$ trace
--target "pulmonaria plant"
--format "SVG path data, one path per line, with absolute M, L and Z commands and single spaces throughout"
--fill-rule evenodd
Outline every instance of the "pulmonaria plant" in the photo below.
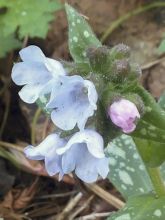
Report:
M 23 87 L 19 93 L 22 100 L 28 103 L 36 103 L 49 112 L 52 121 L 55 125 L 55 132 L 49 135 L 37 146 L 27 146 L 24 151 L 28 158 L 34 160 L 44 160 L 46 169 L 49 175 L 59 175 L 60 181 L 65 174 L 72 172 L 85 182 L 89 183 L 97 181 L 98 177 L 106 178 L 108 174 L 111 181 L 119 190 L 125 198 L 132 196 L 129 200 L 125 208 L 118 213 L 113 215 L 109 220 L 132 220 L 136 219 L 143 220 L 147 220 L 154 219 L 153 215 L 160 217 L 164 211 L 162 207 L 156 210 L 150 208 L 149 214 L 144 211 L 145 204 L 162 204 L 162 197 L 165 198 L 165 189 L 158 168 L 165 160 L 164 148 L 165 144 L 165 113 L 161 106 L 158 105 L 152 97 L 139 83 L 139 78 L 141 75 L 140 67 L 130 59 L 130 48 L 122 43 L 111 48 L 102 45 L 82 16 L 76 12 L 73 8 L 66 4 L 66 10 L 69 26 L 69 48 L 73 61 L 72 63 L 66 62 L 60 62 L 46 57 L 38 47 L 34 46 L 30 46 L 21 50 L 20 55 L 23 62 L 15 63 L 12 72 L 12 78 L 15 83 Z M 147 179 L 147 184 L 143 179 L 138 183 L 137 176 L 139 179 L 143 176 Z M 134 168 L 135 160 L 141 161 Z M 150 191 L 153 193 L 141 196 L 141 195 Z M 137 214 L 140 218 L 136 218 L 135 213 L 139 210 Z M 146 186 L 150 185 L 149 190 L 146 190 Z M 43 98 L 48 101 L 43 102 Z M 129 134 L 124 136 L 123 133 Z M 138 188 L 134 187 L 138 184 Z M 138 202 L 136 205 L 136 198 Z

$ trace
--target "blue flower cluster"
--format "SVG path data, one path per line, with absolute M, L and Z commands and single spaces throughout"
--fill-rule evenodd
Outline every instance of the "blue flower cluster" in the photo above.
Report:
M 67 131 L 71 130 L 77 126 L 79 131 L 68 137 L 62 138 L 57 134 L 50 134 L 45 140 L 35 147 L 30 145 L 26 147 L 24 152 L 29 159 L 36 160 L 45 160 L 45 167 L 49 175 L 59 174 L 59 179 L 62 179 L 63 175 L 74 171 L 79 178 L 88 183 L 96 181 L 99 175 L 105 178 L 109 171 L 108 160 L 105 156 L 104 151 L 104 145 L 102 136 L 93 129 L 86 128 L 85 126 L 89 117 L 93 116 L 94 112 L 97 108 L 97 102 L 98 96 L 94 85 L 91 81 L 83 79 L 81 76 L 76 75 L 72 76 L 68 76 L 66 71 L 60 62 L 46 57 L 38 47 L 34 46 L 30 46 L 20 51 L 20 55 L 23 62 L 16 63 L 12 70 L 12 80 L 18 85 L 23 86 L 19 93 L 20 98 L 27 103 L 33 103 L 39 99 L 46 95 L 49 99 L 46 105 L 46 109 L 51 109 L 51 118 L 54 124 L 62 130 Z

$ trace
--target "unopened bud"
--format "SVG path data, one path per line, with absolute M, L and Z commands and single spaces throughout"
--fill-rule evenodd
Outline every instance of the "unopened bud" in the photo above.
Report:
M 88 58 L 93 71 L 96 73 L 105 74 L 109 71 L 111 62 L 110 61 L 110 50 L 109 48 L 105 46 L 100 46 L 102 47 L 92 47 L 87 49 L 86 53 Z
M 112 122 L 117 126 L 121 128 L 124 133 L 130 133 L 134 131 L 136 127 L 136 120 L 140 118 L 140 115 L 138 110 L 135 104 L 132 102 L 126 99 L 121 99 L 121 100 L 113 102 L 109 107 L 108 112 L 108 114 Z
M 119 44 L 115 46 L 111 49 L 111 56 L 115 57 L 114 58 L 114 59 L 118 59 L 129 58 L 130 56 L 130 47 L 124 44 Z
M 117 60 L 113 63 L 114 73 L 114 74 L 118 76 L 119 74 L 119 78 L 120 77 L 124 76 L 123 77 L 128 75 L 130 70 L 130 65 L 128 61 L 129 60 L 123 59 L 119 60 Z

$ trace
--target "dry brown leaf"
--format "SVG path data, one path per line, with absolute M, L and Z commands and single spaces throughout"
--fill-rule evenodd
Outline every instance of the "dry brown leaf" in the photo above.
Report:
M 38 179 L 37 177 L 35 181 L 34 181 L 30 187 L 26 188 L 23 190 L 21 192 L 18 197 L 18 194 L 17 197 L 14 201 L 13 204 L 13 209 L 17 209 L 15 210 L 21 209 L 26 207 L 28 203 L 32 200 L 37 190 Z
M 10 209 L 10 211 L 8 208 L 4 208 L 2 204 L 0 204 L 0 218 L 4 219 L 5 220 L 23 220 L 24 219 L 24 215 L 16 213 L 14 211 Z
M 1 206 L 3 206 L 3 207 L 8 209 L 12 209 L 13 203 L 13 196 L 12 191 L 9 191 L 5 196 L 3 202 L 2 201 Z

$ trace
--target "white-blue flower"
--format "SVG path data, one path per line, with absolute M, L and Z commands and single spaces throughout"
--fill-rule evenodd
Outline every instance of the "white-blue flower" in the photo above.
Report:
M 96 132 L 92 130 L 88 130 L 81 131 L 74 134 L 65 146 L 65 147 L 57 149 L 57 154 L 62 155 L 62 169 L 64 173 L 69 173 L 74 171 L 77 176 L 82 180 L 88 183 L 95 182 L 100 174 L 101 178 L 105 178 L 108 174 L 109 170 L 108 158 L 105 157 L 104 152 L 103 143 L 103 139 L 101 135 Z
M 50 135 L 39 145 L 37 147 L 29 146 L 25 148 L 25 152 L 26 156 L 30 159 L 37 160 L 45 160 L 45 166 L 47 171 L 49 175 L 54 175 L 59 173 L 61 179 L 64 174 L 67 174 L 71 172 L 75 172 L 78 177 L 85 182 L 90 183 L 96 181 L 99 175 L 105 178 L 109 171 L 108 160 L 104 154 L 103 144 L 103 140 L 101 136 L 96 132 L 92 130 L 85 130 L 76 133 L 70 138 L 68 142 L 66 140 L 59 138 L 59 136 L 55 134 Z
M 55 175 L 59 173 L 59 179 L 63 179 L 62 178 L 64 174 L 62 168 L 62 157 L 61 155 L 57 155 L 56 150 L 61 147 L 65 146 L 66 143 L 65 140 L 61 139 L 57 134 L 52 134 L 48 136 L 36 147 L 30 145 L 25 148 L 24 151 L 26 157 L 32 160 L 44 160 L 45 162 L 45 167 L 49 175 L 51 176 Z
M 52 98 L 60 86 L 60 76 L 62 76 L 66 75 L 66 73 L 61 63 L 58 61 L 45 57 L 45 56 L 41 50 L 41 49 L 36 46 L 31 45 L 25 48 L 20 51 L 20 56 L 23 62 L 16 63 L 13 68 L 12 71 L 12 78 L 15 83 L 20 86 L 24 85 L 24 87 L 20 90 L 19 94 L 22 100 L 28 103 L 33 103 L 40 97 L 45 94 L 47 94 L 51 93 Z
M 55 125 L 62 129 L 63 130 L 70 130 L 74 128 L 77 125 L 80 130 L 83 130 L 88 119 L 90 117 L 95 113 L 93 112 L 97 109 L 97 105 L 96 105 L 98 97 L 94 84 L 90 81 L 89 80 L 85 80 L 80 76 L 74 75 L 76 76 L 67 76 L 63 77 L 62 85 L 61 86 L 55 97 L 51 99 L 47 106 L 47 108 L 49 108 L 53 109 L 52 113 L 51 114 L 51 118 Z

